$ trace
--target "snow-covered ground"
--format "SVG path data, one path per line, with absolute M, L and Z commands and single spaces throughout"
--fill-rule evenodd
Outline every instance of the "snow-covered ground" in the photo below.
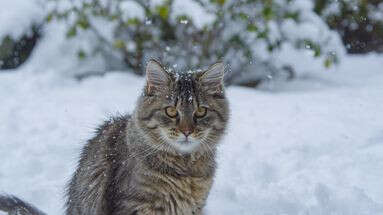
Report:
M 271 83 L 258 90 L 236 87 L 228 88 L 228 95 L 231 105 L 231 121 L 227 136 L 219 151 L 219 167 L 206 209 L 207 214 L 306 214 L 345 214 L 383 214 L 383 55 L 370 55 L 355 57 L 346 57 L 340 67 L 331 72 L 324 71 L 286 83 Z M 32 203 L 49 214 L 63 214 L 64 186 L 73 172 L 81 148 L 87 139 L 93 135 L 93 129 L 111 114 L 132 111 L 143 84 L 143 79 L 122 73 L 112 73 L 105 76 L 87 79 L 81 82 L 65 79 L 51 71 L 33 72 L 24 66 L 20 71 L 0 72 L 0 192 L 12 193 Z

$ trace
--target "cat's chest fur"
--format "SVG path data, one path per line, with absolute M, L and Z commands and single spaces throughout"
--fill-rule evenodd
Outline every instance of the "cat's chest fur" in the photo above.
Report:
M 104 134 L 112 137 L 108 145 L 109 150 L 103 153 L 105 155 L 114 155 L 109 159 L 110 169 L 114 169 L 110 174 L 110 184 L 106 194 L 107 198 L 105 204 L 108 211 L 121 211 L 121 214 L 134 214 L 134 211 L 140 211 L 144 214 L 201 214 L 212 183 L 215 170 L 215 166 L 214 153 L 209 151 L 208 153 L 194 153 L 187 155 L 176 155 L 169 153 L 148 151 L 144 146 L 144 139 L 137 133 L 133 123 L 130 120 L 125 128 L 121 127 L 124 132 L 107 132 L 112 130 L 107 129 Z M 111 214 L 120 214 L 114 212 Z
M 214 163 L 212 159 L 206 155 L 189 156 L 183 157 L 160 154 L 146 157 L 139 166 L 140 170 L 135 172 L 137 173 L 135 182 L 137 188 L 136 192 L 144 193 L 148 196 L 153 196 L 152 201 L 160 205 L 166 214 L 201 214 L 201 210 L 206 200 L 207 196 L 212 184 L 212 180 L 214 172 Z

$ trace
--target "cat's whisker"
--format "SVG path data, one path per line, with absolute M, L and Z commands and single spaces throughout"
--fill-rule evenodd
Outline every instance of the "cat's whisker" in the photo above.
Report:
M 159 141 L 159 143 L 155 146 L 153 147 L 149 146 L 146 150 L 139 154 L 141 155 L 138 155 L 142 158 L 144 158 L 156 153 L 156 152 L 160 151 L 161 148 L 168 145 L 167 143 L 166 145 L 166 139 L 161 134 L 158 139 Z
M 208 154 L 209 158 L 210 159 L 214 158 L 214 153 L 213 149 L 210 148 L 212 147 L 210 147 L 208 142 L 205 141 L 208 140 L 208 136 L 207 136 L 205 137 L 201 140 L 201 144 L 205 150 Z
M 158 151 L 164 143 L 163 137 L 160 134 L 159 138 L 160 142 L 157 146 L 153 147 L 148 145 L 147 148 L 134 154 L 132 154 L 129 156 L 127 157 L 130 159 L 144 157 L 146 157 L 153 153 L 155 153 L 155 151 Z M 150 134 L 149 131 L 145 130 L 143 130 L 144 135 L 148 135 Z

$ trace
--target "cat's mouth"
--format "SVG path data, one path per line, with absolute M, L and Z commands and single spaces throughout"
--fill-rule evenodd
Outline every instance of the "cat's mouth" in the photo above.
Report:
M 185 138 L 185 139 L 177 142 L 180 144 L 191 144 L 192 143 L 189 139 Z
M 191 153 L 195 151 L 198 147 L 200 145 L 200 141 L 190 136 L 189 137 L 181 136 L 182 135 L 179 136 L 170 138 L 165 132 L 162 132 L 163 137 L 167 140 L 166 142 L 173 148 L 177 151 L 183 153 Z
M 192 152 L 198 147 L 199 143 L 199 141 L 193 140 L 190 138 L 180 138 L 179 140 L 175 141 L 172 145 L 179 151 L 184 153 L 188 153 Z

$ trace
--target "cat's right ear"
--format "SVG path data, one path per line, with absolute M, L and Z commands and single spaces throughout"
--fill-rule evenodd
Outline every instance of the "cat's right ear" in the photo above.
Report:
M 221 62 L 217 62 L 209 67 L 207 70 L 202 73 L 200 73 L 198 78 L 200 85 L 206 94 L 221 94 L 223 93 L 224 79 L 225 65 Z
M 169 75 L 159 62 L 153 59 L 151 59 L 148 63 L 146 67 L 146 90 L 147 94 L 154 94 L 155 92 L 159 92 L 168 89 L 170 80 L 171 80 Z

